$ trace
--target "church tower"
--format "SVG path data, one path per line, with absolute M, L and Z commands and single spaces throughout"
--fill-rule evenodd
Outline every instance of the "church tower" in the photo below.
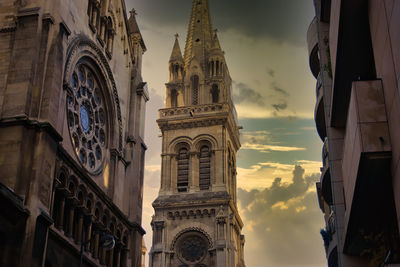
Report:
M 240 146 L 238 122 L 231 94 L 231 86 L 232 82 L 218 38 L 217 32 L 212 30 L 208 0 L 194 0 L 190 20 L 184 55 L 182 56 L 177 34 L 169 62 L 169 80 L 166 86 L 166 108 L 159 111 L 158 124 L 162 133 L 162 155 L 161 186 L 158 197 L 153 203 L 155 214 L 152 221 L 153 235 L 153 242 L 150 254 L 150 267 L 244 267 L 244 236 L 240 234 L 243 224 L 237 208 L 236 167 L 236 154 Z

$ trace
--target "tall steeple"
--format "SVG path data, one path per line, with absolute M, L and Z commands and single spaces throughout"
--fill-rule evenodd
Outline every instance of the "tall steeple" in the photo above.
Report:
M 150 253 L 150 267 L 201 266 L 228 267 L 245 267 L 243 251 L 245 241 L 241 231 L 243 224 L 237 208 L 236 154 L 240 146 L 239 131 L 235 110 L 231 96 L 232 82 L 216 32 L 212 31 L 208 0 L 194 0 L 189 25 L 184 57 L 182 57 L 177 36 L 176 36 L 169 63 L 170 78 L 166 85 L 166 93 L 165 108 L 159 110 L 158 125 L 162 133 L 161 185 L 158 198 L 153 202 L 155 213 L 152 220 L 153 234 L 153 244 Z
M 185 61 L 185 69 L 188 68 L 190 61 L 195 56 L 200 63 L 200 64 L 204 66 L 206 54 L 206 49 L 210 48 L 212 43 L 212 27 L 208 0 L 193 0 L 193 4 L 192 9 L 188 31 L 186 43 L 184 59 Z

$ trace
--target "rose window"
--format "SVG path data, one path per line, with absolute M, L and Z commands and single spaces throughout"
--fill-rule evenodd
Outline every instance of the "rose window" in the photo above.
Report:
M 188 263 L 196 263 L 201 261 L 206 255 L 208 246 L 206 240 L 198 235 L 190 235 L 186 237 L 179 243 L 179 253 L 178 253 L 181 259 Z
M 104 99 L 100 85 L 94 73 L 84 64 L 78 64 L 75 68 L 70 81 L 71 92 L 68 94 L 67 99 L 68 124 L 74 149 L 77 156 L 81 164 L 89 171 L 93 173 L 99 171 L 103 163 L 104 151 L 106 147 L 106 127 L 107 125 Z

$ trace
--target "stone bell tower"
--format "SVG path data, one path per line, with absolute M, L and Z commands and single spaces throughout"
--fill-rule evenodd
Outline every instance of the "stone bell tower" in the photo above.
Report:
M 166 108 L 159 111 L 158 124 L 162 133 L 162 159 L 161 186 L 158 197 L 153 203 L 155 214 L 152 221 L 153 233 L 153 242 L 150 254 L 150 267 L 226 267 L 244 267 L 244 236 L 240 234 L 243 224 L 237 208 L 236 167 L 236 154 L 240 146 L 237 118 L 231 95 L 231 79 L 218 38 L 217 32 L 212 30 L 208 0 L 194 0 L 189 26 L 184 56 L 181 51 L 177 34 L 169 62 L 169 80 L 166 86 Z

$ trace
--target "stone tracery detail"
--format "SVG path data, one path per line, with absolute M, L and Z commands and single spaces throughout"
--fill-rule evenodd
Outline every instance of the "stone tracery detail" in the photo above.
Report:
M 100 68 L 101 74 L 111 83 L 110 86 L 112 89 L 109 97 L 113 100 L 115 107 L 116 117 L 118 136 L 118 152 L 122 153 L 123 136 L 122 131 L 122 119 L 120 103 L 117 89 L 115 80 L 113 74 L 106 58 L 101 49 L 92 41 L 86 38 L 78 37 L 72 40 L 68 50 L 67 57 L 68 58 L 66 63 L 64 79 L 64 88 L 70 88 L 70 83 L 69 78 L 74 69 L 74 63 L 77 58 L 85 56 L 90 56 L 96 63 Z M 110 126 L 113 121 L 116 119 L 110 121 Z
M 207 249 L 207 245 L 204 239 L 197 235 L 192 235 L 190 236 L 185 238 L 179 245 L 179 254 L 185 261 L 192 262 L 198 262 L 206 255 Z
M 75 68 L 71 76 L 70 83 L 71 92 L 67 96 L 67 116 L 71 139 L 75 152 L 81 164 L 91 173 L 97 172 L 102 167 L 107 141 L 107 123 L 105 103 L 102 91 L 102 86 L 99 84 L 98 79 L 90 68 L 85 63 L 78 63 Z

